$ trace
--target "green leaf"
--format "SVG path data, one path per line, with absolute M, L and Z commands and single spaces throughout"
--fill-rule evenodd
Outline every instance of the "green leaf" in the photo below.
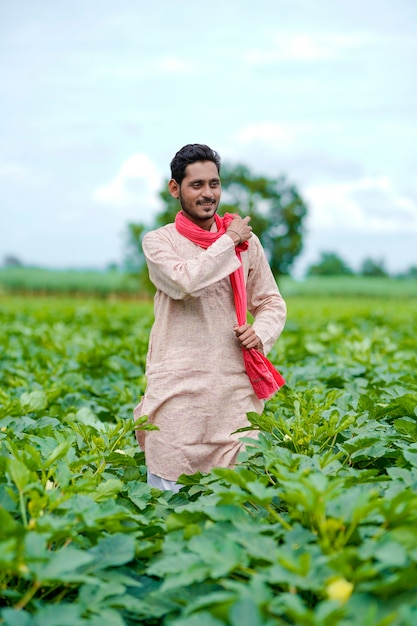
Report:
M 385 567 L 404 567 L 407 563 L 407 552 L 403 545 L 397 541 L 392 540 L 389 535 L 384 537 L 380 541 L 370 540 L 366 541 L 360 549 L 359 553 L 363 559 L 366 559 L 372 557 L 381 562 Z
M 184 553 L 180 553 L 178 554 L 163 556 L 150 565 L 147 571 L 148 575 L 157 576 L 163 578 L 170 574 L 177 574 L 189 570 L 195 566 L 200 564 L 200 559 L 196 554 Z
M 402 453 L 405 459 L 406 460 L 410 462 L 414 467 L 417 467 L 417 451 L 416 451 L 410 449 L 406 450 L 403 450 Z
M 85 579 L 85 575 L 80 573 L 80 569 L 91 563 L 93 559 L 92 555 L 76 548 L 68 547 L 51 554 L 45 564 L 39 563 L 33 563 L 32 568 L 36 574 L 38 581 L 44 583 L 48 581 L 63 581 L 67 582 L 74 581 L 81 581 Z
M 246 487 L 250 493 L 254 496 L 253 501 L 259 504 L 265 505 L 271 502 L 275 495 L 273 490 L 265 486 L 259 481 L 251 481 L 246 483 Z
M 104 482 L 100 482 L 94 494 L 94 498 L 96 502 L 101 502 L 109 498 L 112 498 L 119 494 L 123 489 L 124 487 L 123 483 L 119 479 L 111 478 Z
M 131 501 L 141 510 L 144 510 L 147 506 L 151 498 L 151 492 L 150 488 L 148 484 L 136 481 L 132 481 L 127 484 L 128 496 Z
M 13 517 L 10 513 L 1 506 L 0 507 L 0 538 L 9 538 L 14 535 L 20 535 L 23 531 L 22 527 Z
M 71 443 L 67 441 L 58 444 L 51 454 L 48 457 L 47 461 L 43 463 L 43 468 L 46 469 L 52 466 L 57 460 L 62 458 L 66 455 L 68 451 L 71 446 Z
M 202 562 L 207 564 L 210 575 L 213 579 L 225 576 L 237 568 L 246 566 L 248 560 L 246 552 L 242 546 L 230 540 L 225 540 L 222 536 L 223 534 L 220 528 L 212 532 L 207 532 L 203 534 L 196 535 L 191 538 L 189 544 L 189 549 L 193 552 L 198 555 Z
M 232 626 L 263 626 L 264 622 L 257 606 L 253 599 L 247 598 L 241 598 L 235 603 L 233 605 L 230 610 L 230 618 Z
M 50 559 L 51 555 L 47 549 L 47 537 L 43 534 L 36 532 L 28 532 L 25 537 L 24 542 L 24 557 L 27 562 L 39 563 L 46 562 Z
M 3 626 L 35 626 L 32 618 L 31 614 L 26 611 L 11 609 L 13 608 L 3 608 L 1 611 L 2 622 Z
M 374 552 L 375 557 L 385 564 L 391 567 L 404 567 L 407 563 L 407 554 L 405 549 L 402 545 L 397 542 L 391 541 L 392 542 L 387 542 L 377 548 Z
M 99 614 L 95 614 L 88 619 L 86 626 L 126 626 L 126 623 L 119 611 L 109 608 L 102 608 L 98 613 Z
M 98 419 L 92 410 L 88 407 L 81 407 L 76 413 L 74 417 L 75 421 L 91 427 L 95 430 L 99 432 L 103 432 L 105 430 L 105 426 L 102 421 Z
M 28 412 L 35 412 L 44 410 L 47 406 L 48 402 L 46 394 L 43 390 L 36 390 L 31 392 L 25 392 L 20 396 L 20 400 L 21 406 L 23 411 Z
M 89 555 L 94 557 L 95 560 L 100 569 L 122 565 L 132 560 L 135 554 L 135 542 L 133 536 L 119 533 L 100 540 L 98 544 L 89 551 Z
M 61 603 L 58 605 L 49 605 L 40 607 L 35 616 L 33 626 L 60 626 L 86 626 L 85 621 L 80 614 L 80 607 L 75 603 L 71 604 Z
M 23 492 L 26 486 L 31 482 L 32 478 L 32 473 L 25 464 L 21 461 L 12 457 L 7 460 L 7 468 L 9 473 L 12 480 L 16 486 L 19 492 Z
M 408 417 L 400 418 L 394 421 L 394 425 L 397 431 L 402 434 L 408 436 L 413 442 L 417 442 L 417 424 L 415 420 Z
M 226 626 L 226 622 L 220 620 L 214 617 L 209 613 L 205 611 L 202 611 L 187 617 L 183 617 L 175 619 L 171 622 L 170 621 L 171 626 Z

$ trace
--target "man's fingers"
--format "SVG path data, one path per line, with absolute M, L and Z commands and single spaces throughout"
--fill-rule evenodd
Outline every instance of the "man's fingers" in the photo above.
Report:
M 252 228 L 249 224 L 251 217 L 249 216 L 242 217 L 238 215 L 236 215 L 228 226 L 229 234 L 233 232 L 240 237 L 238 243 L 243 243 L 249 239 L 252 235 Z M 232 236 L 235 242 L 236 238 Z
M 241 326 L 235 325 L 234 330 L 237 338 L 244 348 L 249 349 L 254 348 L 259 349 L 261 344 L 259 338 L 250 324 L 246 324 Z
M 245 325 L 240 327 L 236 327 L 235 330 L 236 335 L 240 341 L 246 345 L 248 343 L 256 339 L 256 335 L 253 329 L 250 325 Z

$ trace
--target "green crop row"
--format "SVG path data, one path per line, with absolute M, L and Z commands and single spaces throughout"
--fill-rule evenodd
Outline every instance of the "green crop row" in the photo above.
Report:
M 271 357 L 288 380 L 284 388 L 267 403 L 263 415 L 248 415 L 260 439 L 247 438 L 248 446 L 235 469 L 215 469 L 208 475 L 182 476 L 183 489 L 175 495 L 148 487 L 143 454 L 135 443 L 131 410 L 144 390 L 146 349 L 152 315 L 150 304 L 56 299 L 3 298 L 0 303 L 0 621 L 5 626 L 335 626 L 414 626 L 417 622 L 417 304 L 416 300 L 288 298 L 288 324 Z

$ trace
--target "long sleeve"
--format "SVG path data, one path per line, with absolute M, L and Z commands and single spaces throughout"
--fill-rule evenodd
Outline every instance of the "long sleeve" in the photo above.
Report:
M 148 233 L 143 239 L 143 249 L 148 267 L 150 279 L 156 287 L 170 297 L 176 300 L 199 296 L 203 290 L 229 275 L 239 267 L 240 263 L 235 253 L 235 249 L 232 239 L 226 235 L 222 236 L 205 251 L 182 236 L 178 244 L 178 234 L 173 231 L 172 224 L 154 231 Z
M 250 242 L 251 251 L 250 258 L 250 263 L 247 282 L 247 293 L 248 309 L 254 318 L 253 328 L 262 342 L 265 355 L 269 352 L 284 328 L 286 317 L 286 304 L 280 293 L 263 249 L 258 239 L 255 235 Z

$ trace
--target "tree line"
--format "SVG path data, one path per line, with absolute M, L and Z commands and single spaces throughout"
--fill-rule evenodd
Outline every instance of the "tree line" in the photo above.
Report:
M 289 182 L 285 176 L 271 177 L 256 174 L 243 164 L 223 164 L 221 173 L 222 191 L 221 212 L 239 213 L 243 215 L 250 215 L 252 228 L 258 236 L 264 248 L 272 270 L 276 277 L 290 275 L 295 262 L 303 250 L 304 239 L 306 234 L 305 220 L 308 213 L 308 206 L 295 185 Z M 156 215 L 150 228 L 139 222 L 132 222 L 127 225 L 123 270 L 140 278 L 144 287 L 150 286 L 147 276 L 147 271 L 141 245 L 142 239 L 147 230 L 157 228 L 173 221 L 179 209 L 178 201 L 169 194 L 166 180 L 159 194 L 161 209 Z M 354 275 L 380 277 L 385 277 L 389 275 L 383 260 L 365 259 L 357 273 L 335 252 L 327 251 L 321 253 L 319 260 L 307 268 L 306 276 L 343 276 Z M 12 253 L 3 258 L 3 267 L 23 267 L 24 263 Z M 398 277 L 417 278 L 417 266 L 412 266 Z M 108 270 L 115 270 L 119 269 L 116 263 L 108 265 Z
M 385 267 L 384 259 L 376 260 L 368 257 L 363 260 L 357 273 L 336 253 L 332 252 L 322 252 L 318 262 L 309 266 L 306 272 L 307 276 L 350 276 L 355 275 L 359 276 L 380 277 L 386 277 L 391 276 Z M 401 274 L 396 276 L 400 278 L 417 278 L 417 266 L 413 266 Z

